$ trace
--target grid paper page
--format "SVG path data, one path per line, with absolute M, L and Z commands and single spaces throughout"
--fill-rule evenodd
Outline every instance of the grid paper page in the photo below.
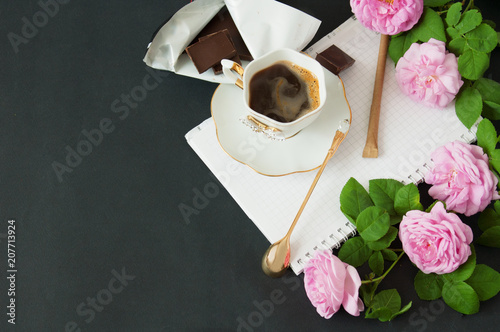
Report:
M 431 151 L 444 143 L 458 139 L 471 142 L 474 138 L 474 133 L 467 130 L 456 117 L 453 105 L 441 110 L 429 109 L 415 103 L 400 93 L 394 77 L 394 63 L 387 59 L 379 129 L 379 158 L 367 159 L 361 157 L 365 142 L 372 96 L 380 36 L 362 26 L 352 18 L 307 50 L 312 56 L 334 43 L 357 61 L 353 65 L 341 73 L 352 112 L 352 124 L 346 138 L 326 167 L 291 237 L 291 267 L 297 275 L 302 272 L 304 264 L 316 249 L 333 248 L 346 240 L 348 235 L 352 235 L 353 227 L 340 210 L 339 196 L 343 187 L 350 177 L 354 177 L 367 188 L 369 179 L 382 178 L 392 178 L 406 183 L 419 181 L 427 169 L 422 165 L 430 163 L 429 156 Z M 185 135 L 188 143 L 225 187 L 242 209 L 271 243 L 281 239 L 287 232 L 315 176 L 317 170 L 280 177 L 269 177 L 258 174 L 246 166 L 235 161 L 221 149 L 217 140 L 215 126 L 212 119 L 208 119 Z M 268 248 L 262 248 L 262 253 Z

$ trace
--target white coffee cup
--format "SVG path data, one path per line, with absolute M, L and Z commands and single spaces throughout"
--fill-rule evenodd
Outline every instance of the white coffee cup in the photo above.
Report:
M 307 55 L 290 49 L 279 49 L 268 53 L 259 58 L 251 61 L 244 70 L 239 64 L 229 60 L 222 60 L 222 64 L 224 75 L 232 82 L 244 90 L 243 96 L 246 114 L 241 120 L 255 131 L 264 133 L 271 139 L 283 140 L 292 137 L 309 125 L 318 118 L 323 108 L 327 97 L 324 70 L 321 64 L 314 59 Z M 312 74 L 317 81 L 318 90 L 315 93 L 317 98 L 319 95 L 319 102 L 316 107 L 305 114 L 290 122 L 281 122 L 260 113 L 254 110 L 250 107 L 250 82 L 255 74 L 275 64 L 284 61 L 302 68 Z

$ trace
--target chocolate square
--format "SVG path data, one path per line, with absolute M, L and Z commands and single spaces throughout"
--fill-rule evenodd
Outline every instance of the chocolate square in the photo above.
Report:
M 215 75 L 218 75 L 222 73 L 223 72 L 222 65 L 219 61 L 218 63 L 213 66 L 212 68 Z M 236 55 L 230 58 L 225 58 L 227 59 L 235 62 L 241 65 L 241 60 L 238 53 Z M 227 29 L 225 29 L 221 31 L 224 32 L 228 37 L 232 42 L 232 39 Z M 199 38 L 199 41 L 203 40 L 212 35 L 211 33 L 210 35 L 204 36 Z M 233 45 L 234 47 L 234 42 Z
M 355 60 L 336 46 L 333 45 L 317 55 L 315 59 L 327 69 L 336 75 L 337 75 L 343 70 L 351 66 L 355 61 Z
M 224 6 L 204 28 L 200 32 L 195 39 L 195 41 L 202 37 L 222 30 L 227 29 L 235 46 L 236 50 L 238 54 L 242 60 L 251 61 L 253 59 L 240 34 L 226 6 Z
M 237 54 L 236 50 L 232 42 L 229 38 L 223 31 L 219 31 L 187 47 L 186 51 L 200 74 L 204 72 L 218 63 L 223 59 L 231 58 Z

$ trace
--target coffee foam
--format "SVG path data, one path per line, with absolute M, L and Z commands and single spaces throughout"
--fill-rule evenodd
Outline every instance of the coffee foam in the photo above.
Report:
M 271 95 L 272 99 L 272 104 L 277 106 L 266 110 L 262 114 L 275 119 L 283 118 L 286 122 L 291 122 L 317 109 L 320 104 L 319 87 L 318 78 L 310 71 L 290 61 L 283 61 L 279 61 L 264 69 L 262 71 L 276 65 L 284 65 L 301 83 L 301 89 L 297 92 L 296 86 L 287 81 L 284 77 L 276 77 L 269 82 L 270 89 L 276 92 Z M 303 109 L 303 106 L 307 101 L 308 107 Z M 302 86 L 304 84 L 307 86 Z

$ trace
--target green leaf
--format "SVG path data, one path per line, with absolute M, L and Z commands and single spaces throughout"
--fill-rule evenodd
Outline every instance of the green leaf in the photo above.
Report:
M 494 151 L 493 150 L 489 156 L 489 162 L 492 167 L 498 172 L 500 172 L 500 150 L 496 149 Z
M 473 9 L 475 10 L 469 10 L 464 13 L 461 18 L 459 22 L 455 26 L 455 27 L 460 34 L 464 34 L 472 30 L 482 23 L 482 15 L 478 11 L 478 10 Z
M 435 7 L 439 7 L 444 5 L 450 1 L 451 0 L 424 0 L 424 6 Z
M 360 296 L 363 300 L 365 307 L 370 307 L 372 301 L 376 290 L 378 285 L 377 283 L 365 283 L 367 284 L 362 284 L 360 288 L 359 287 L 359 292 Z
M 374 205 L 368 193 L 364 187 L 355 179 L 351 177 L 344 186 L 341 192 L 340 197 L 341 211 L 345 214 L 350 217 L 354 220 L 356 220 L 360 212 L 369 207 Z
M 480 93 L 478 90 L 472 87 L 467 87 L 460 92 L 457 97 L 455 107 L 456 112 L 457 116 L 460 120 L 466 127 L 470 129 L 480 116 L 482 111 L 482 101 Z
M 397 316 L 402 314 L 406 312 L 410 309 L 412 305 L 412 301 L 411 301 L 406 305 L 402 308 L 402 309 L 395 313 L 393 313 L 393 314 L 389 320 L 391 320 L 393 319 Z
M 483 109 L 482 116 L 492 120 L 500 120 L 500 104 L 488 101 L 483 101 Z
M 371 255 L 373 251 L 369 248 L 361 237 L 358 236 L 351 238 L 343 244 L 338 253 L 338 258 L 342 260 L 342 261 L 355 267 L 359 267 L 368 260 Z
M 489 228 L 480 235 L 475 241 L 475 243 L 486 246 L 491 247 L 500 248 L 500 226 L 494 226 Z
M 390 226 L 388 231 L 384 236 L 379 239 L 375 241 L 372 241 L 366 242 L 369 248 L 373 250 L 382 250 L 388 248 L 391 244 L 396 238 L 398 234 L 398 229 L 392 226 Z
M 399 60 L 406 52 L 412 44 L 418 41 L 418 38 L 413 34 L 411 30 L 400 35 L 391 37 L 391 39 L 388 50 L 389 55 L 396 65 Z
M 476 80 L 480 78 L 484 73 L 489 66 L 489 58 L 488 54 L 471 49 L 467 49 L 459 56 L 458 61 L 458 67 L 459 71 L 464 78 L 471 80 Z
M 461 280 L 460 282 L 447 282 L 443 285 L 442 294 L 443 300 L 453 309 L 461 313 L 466 314 L 473 314 L 479 312 L 479 299 L 478 295 L 471 286 Z
M 497 45 L 498 41 L 496 31 L 492 27 L 488 25 L 483 23 L 476 28 L 469 32 L 464 35 L 467 40 L 467 44 L 473 49 L 477 51 L 484 52 L 488 53 L 494 50 Z
M 375 207 L 369 207 L 360 213 L 357 219 L 356 224 L 359 235 L 366 241 L 375 241 L 381 238 L 388 232 L 390 225 L 390 218 L 388 213 L 383 209 L 379 207 L 373 206 Z
M 384 259 L 390 261 L 396 261 L 398 256 L 394 251 L 387 249 L 382 249 L 381 252 L 383 256 Z
M 466 283 L 470 285 L 476 292 L 478 296 L 480 301 L 484 301 L 489 299 L 497 295 L 500 290 L 500 274 L 496 271 L 488 266 L 483 264 L 478 264 L 474 272 L 470 278 L 466 280 Z
M 449 28 L 446 28 L 446 32 L 450 37 L 450 39 L 455 39 L 461 37 L 462 37 L 462 35 L 458 33 L 458 32 L 455 28 L 451 27 L 447 27 Z
M 384 290 L 375 295 L 371 304 L 371 312 L 367 312 L 365 315 L 366 318 L 377 318 L 381 321 L 387 321 L 392 319 L 393 315 L 400 312 L 401 308 L 401 297 L 396 289 L 390 289 L 388 290 Z
M 450 26 L 452 26 L 456 25 L 459 21 L 461 16 L 462 5 L 460 2 L 456 2 L 458 3 L 455 3 L 449 8 L 445 19 L 446 23 Z
M 446 210 L 446 206 L 445 202 L 439 201 L 440 200 L 436 200 L 424 211 L 429 213 L 435 205 L 439 202 L 443 203 L 443 204 Z
M 490 79 L 484 78 L 479 78 L 476 82 L 475 80 L 473 87 L 477 89 L 480 93 L 483 101 L 490 101 L 500 105 L 500 83 Z
M 495 150 L 497 143 L 498 136 L 495 128 L 491 121 L 484 119 L 479 123 L 476 135 L 477 135 L 477 145 L 483 148 L 484 152 L 489 155 Z
M 440 298 L 442 295 L 442 290 L 444 282 L 443 278 L 439 275 L 434 273 L 426 274 L 419 270 L 416 275 L 414 281 L 414 286 L 417 293 L 420 299 L 425 300 L 434 300 Z
M 368 310 L 365 314 L 365 318 L 378 319 L 382 322 L 385 322 L 390 320 L 393 314 L 391 310 L 389 308 L 384 307 L 380 308 L 379 308 L 369 311 Z
M 424 7 L 424 10 L 422 16 L 417 24 L 413 27 L 411 31 L 415 36 L 419 40 L 423 42 L 428 42 L 430 38 L 432 38 L 446 42 L 446 38 L 444 26 L 443 22 L 440 16 L 432 9 L 428 7 Z
M 490 79 L 485 78 L 481 78 L 474 82 L 473 86 L 478 89 L 481 94 L 483 101 L 483 116 L 493 120 L 500 120 L 500 83 Z
M 419 191 L 416 185 L 412 183 L 410 183 L 399 189 L 396 193 L 394 203 L 394 208 L 397 214 L 403 216 L 409 211 L 414 210 L 423 210 L 423 206 L 420 202 L 420 196 Z
M 478 219 L 478 225 L 479 227 L 483 232 L 492 227 L 496 226 L 500 226 L 500 214 L 497 212 L 500 211 L 500 202 L 498 199 L 494 204 L 494 208 L 488 208 L 481 212 Z
M 404 186 L 401 182 L 393 179 L 374 179 L 369 181 L 369 194 L 371 198 L 375 205 L 384 209 L 390 214 L 393 215 L 397 213 L 394 209 L 394 203 L 396 192 Z
M 483 19 L 482 23 L 490 25 L 494 30 L 496 27 L 496 23 L 493 21 L 485 19 Z
M 368 261 L 369 266 L 372 271 L 377 275 L 381 276 L 384 270 L 384 260 L 381 252 L 379 251 L 375 251 L 370 257 Z
M 465 50 L 469 49 L 469 47 L 467 43 L 467 40 L 461 36 L 458 37 L 453 39 L 448 43 L 448 49 L 456 55 L 457 57 L 464 53 Z
M 484 301 L 488 300 L 497 295 L 500 291 L 500 273 L 488 266 L 484 264 L 479 264 L 475 272 L 466 282 L 474 288 L 479 297 L 480 301 Z
M 444 280 L 449 281 L 458 282 L 467 280 L 472 274 L 475 268 L 476 264 L 476 255 L 475 251 L 474 246 L 471 246 L 471 254 L 465 263 L 460 266 L 453 272 L 440 275 Z

